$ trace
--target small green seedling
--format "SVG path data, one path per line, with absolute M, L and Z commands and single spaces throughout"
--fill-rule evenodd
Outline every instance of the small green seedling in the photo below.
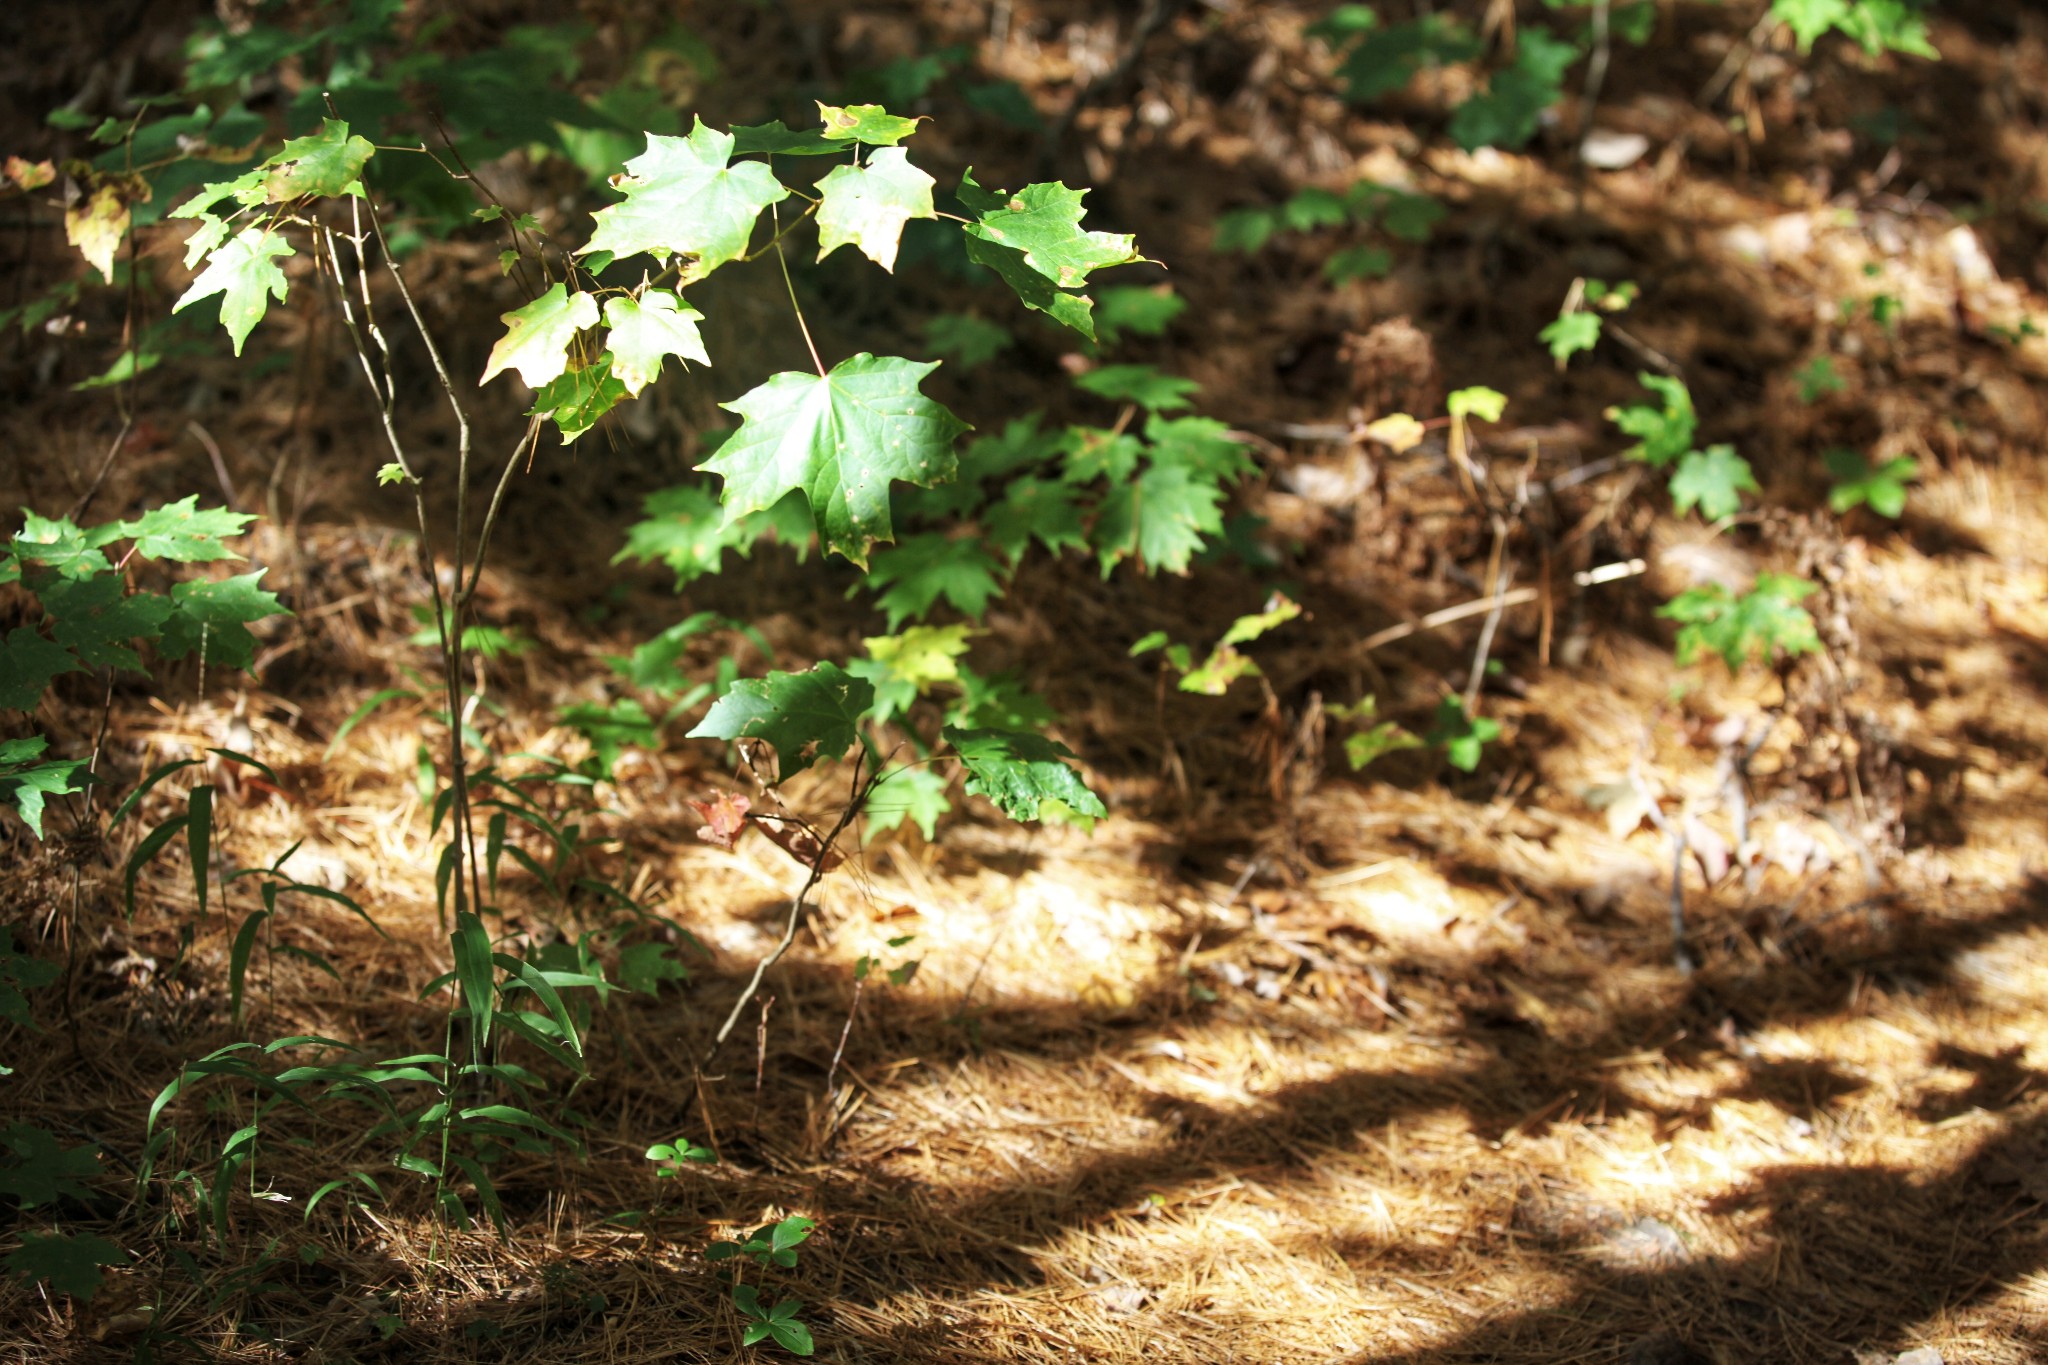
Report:
M 669 1179 L 678 1176 L 686 1163 L 701 1164 L 716 1163 L 716 1153 L 683 1137 L 672 1143 L 660 1143 L 649 1147 L 644 1154 L 647 1161 L 660 1163 L 656 1173 L 658 1178 Z
M 1835 483 L 1829 498 L 1830 509 L 1840 514 L 1863 504 L 1887 518 L 1896 519 L 1902 514 L 1907 495 L 1906 484 L 1919 477 L 1918 461 L 1905 457 L 1894 458 L 1876 467 L 1860 451 L 1836 448 L 1825 455 L 1825 464 Z
M 773 1225 L 758 1229 L 739 1242 L 726 1240 L 714 1241 L 705 1250 L 706 1261 L 717 1262 L 744 1256 L 754 1259 L 761 1267 L 777 1266 L 790 1269 L 797 1264 L 796 1247 L 806 1240 L 815 1226 L 815 1222 L 800 1215 L 792 1215 Z
M 779 1301 L 771 1308 L 764 1308 L 754 1286 L 738 1285 L 732 1290 L 732 1301 L 748 1321 L 741 1341 L 748 1347 L 770 1339 L 796 1356 L 808 1357 L 814 1353 L 815 1345 L 810 1332 L 796 1317 L 803 1307 L 801 1300 L 791 1298 Z
M 1503 731 L 1500 723 L 1488 717 L 1468 715 L 1461 698 L 1447 695 L 1439 704 L 1432 729 L 1426 737 L 1429 743 L 1442 747 L 1451 766 L 1469 774 L 1477 769 L 1485 745 L 1499 738 Z

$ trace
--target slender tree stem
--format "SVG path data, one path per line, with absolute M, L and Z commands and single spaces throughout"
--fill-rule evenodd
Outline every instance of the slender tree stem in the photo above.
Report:
M 775 220 L 778 230 L 772 241 L 787 293 L 799 327 L 817 373 L 822 379 L 827 374 L 798 300 L 781 245 L 781 235 L 778 216 Z M 776 212 L 771 205 L 771 215 Z

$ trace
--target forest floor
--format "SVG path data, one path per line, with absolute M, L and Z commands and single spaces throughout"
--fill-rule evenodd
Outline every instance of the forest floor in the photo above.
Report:
M 2048 340 L 2019 324 L 2048 316 L 2048 22 L 2015 6 L 1943 5 L 1939 64 L 1761 52 L 1713 107 L 1694 98 L 1747 29 L 1686 5 L 1608 79 L 1599 119 L 1651 145 L 1625 170 L 1579 169 L 1571 103 L 1528 153 L 1454 153 L 1410 128 L 1424 113 L 1341 106 L 1295 4 L 1212 4 L 1171 23 L 1075 126 L 1057 168 L 1092 192 L 1093 223 L 1135 232 L 1189 311 L 1128 356 L 1201 381 L 1199 408 L 1254 438 L 1262 471 L 1239 493 L 1276 559 L 1150 579 L 1039 559 L 988 616 L 975 659 L 1021 670 L 1112 811 L 1094 830 L 1015 825 L 967 802 L 928 841 L 905 824 L 823 881 L 812 917 L 710 1077 L 693 1065 L 780 927 L 805 870 L 766 839 L 712 847 L 686 801 L 748 786 L 716 744 L 681 739 L 623 758 L 577 872 L 613 880 L 696 939 L 688 978 L 598 1009 L 573 1109 L 586 1156 L 511 1157 L 497 1175 L 509 1235 L 438 1224 L 423 1189 L 384 1168 L 389 1203 L 305 1210 L 321 1181 L 374 1160 L 355 1110 L 285 1117 L 224 1247 L 130 1205 L 109 1233 L 138 1253 L 88 1305 L 0 1280 L 0 1359 L 300 1360 L 723 1361 L 754 1357 L 704 1243 L 794 1213 L 818 1225 L 777 1285 L 802 1300 L 822 1358 L 851 1361 L 1858 1361 L 2025 1362 L 2048 1354 L 2048 553 Z M 365 699 L 433 667 L 412 612 L 425 590 L 337 324 L 307 288 L 250 343 L 255 365 L 181 360 L 141 386 L 142 420 L 95 505 L 101 515 L 215 484 L 259 522 L 248 552 L 296 615 L 269 628 L 255 673 L 121 686 L 104 718 L 112 782 L 219 745 L 262 758 L 276 785 L 217 766 L 220 857 L 347 890 L 389 937 L 326 904 L 295 909 L 281 930 L 344 967 L 340 982 L 288 960 L 252 971 L 246 1028 L 230 1023 L 226 967 L 240 903 L 198 918 L 181 852 L 154 862 L 126 919 L 120 874 L 136 834 L 182 808 L 172 781 L 103 852 L 17 839 L 1 851 L 0 916 L 73 970 L 42 1035 L 10 1038 L 0 1114 L 100 1144 L 111 1179 L 141 1161 L 151 1101 L 185 1063 L 239 1039 L 324 1034 L 390 1057 L 439 1047 L 446 1009 L 419 991 L 450 965 L 416 760 L 431 707 L 400 699 L 330 744 Z M 770 294 L 721 294 L 737 357 L 647 419 L 549 452 L 517 483 L 480 609 L 533 647 L 484 666 L 476 727 L 495 755 L 581 756 L 557 709 L 617 692 L 605 659 L 700 608 L 756 622 L 782 668 L 847 657 L 883 618 L 843 600 L 851 571 L 767 547 L 678 599 L 661 575 L 608 566 L 643 495 L 690 467 L 680 437 L 797 345 Z M 1129 38 L 1098 6 L 925 2 L 790 19 L 771 6 L 689 16 L 728 72 L 697 104 L 716 123 L 792 115 L 760 94 L 957 42 L 1055 116 Z M 1331 708 L 1365 697 L 1417 730 L 1471 667 L 1485 612 L 1366 649 L 1373 633 L 1487 596 L 1496 541 L 1436 439 L 1395 455 L 1354 430 L 1473 383 L 1508 394 L 1508 418 L 1482 434 L 1496 486 L 1541 483 L 1510 551 L 1538 598 L 1500 613 L 1481 708 L 1505 728 L 1469 776 L 1420 751 L 1349 771 Z M 1600 411 L 1632 396 L 1648 355 L 1684 372 L 1711 440 L 1734 442 L 1757 469 L 1764 511 L 1713 538 L 1638 487 L 1623 445 Z M 1413 184 L 1450 212 L 1383 280 L 1331 286 L 1317 267 L 1334 242 L 1296 233 L 1250 258 L 1209 249 L 1218 212 L 1364 176 Z M 1677 666 L 1659 604 L 1690 582 L 1765 568 L 1812 577 L 1825 653 L 1780 667 Z M 91 479 L 113 422 L 35 338 L 9 347 L 0 504 L 57 510 Z M 1180 694 L 1127 646 L 1153 629 L 1206 642 L 1283 584 L 1308 611 L 1253 649 L 1264 675 L 1215 698 Z M 942 394 L 979 428 L 1075 403 L 1051 332 L 1005 313 L 1019 346 Z M 496 247 L 436 245 L 413 268 L 466 368 L 492 341 Z M 818 342 L 838 354 L 907 346 L 919 312 L 988 298 L 954 285 L 835 297 Z M 1626 329 L 1561 376 L 1534 336 L 1580 276 L 1641 283 Z M 1921 462 L 1903 518 L 1829 513 L 1819 452 L 1840 444 Z M 942 107 L 926 134 L 933 165 L 1032 175 L 1032 142 Z M 523 874 L 502 888 L 509 939 L 650 934 L 590 906 L 570 920 Z M 59 685 L 38 720 L 75 751 L 100 730 L 104 695 Z M 34 76 L 59 98 L 101 58 L 53 12 L 59 44 Z M 847 777 L 829 765 L 788 784 L 789 805 L 829 825 Z M 232 1131 L 241 1104 L 222 1086 L 180 1122 L 194 1139 Z M 645 1149 L 687 1136 L 719 1159 L 661 1180 Z M 731 633 L 703 636 L 694 663 L 765 664 Z M 1892 150 L 1848 126 L 1880 109 L 1911 127 Z M 1845 387 L 1805 401 L 1798 373 L 1827 353 Z M 1648 572 L 1578 589 L 1570 575 L 1641 558 Z M 517 410 L 479 419 L 483 444 L 517 437 Z M 1693 972 L 1674 962 L 1675 868 Z M 855 979 L 864 956 L 915 975 Z

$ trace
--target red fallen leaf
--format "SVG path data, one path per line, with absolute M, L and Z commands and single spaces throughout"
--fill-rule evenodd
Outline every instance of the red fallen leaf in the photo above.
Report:
M 769 838 L 802 865 L 814 869 L 820 874 L 828 873 L 843 861 L 842 855 L 823 846 L 815 834 L 802 826 L 760 819 L 756 825 Z
M 686 798 L 686 803 L 695 810 L 707 823 L 696 831 L 698 837 L 708 843 L 731 849 L 748 827 L 751 802 L 746 796 L 729 793 L 718 793 L 710 803 Z

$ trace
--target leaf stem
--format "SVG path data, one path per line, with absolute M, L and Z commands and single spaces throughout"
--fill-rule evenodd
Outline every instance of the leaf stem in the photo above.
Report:
M 823 364 L 797 297 L 781 244 L 782 233 L 775 209 L 771 205 L 771 216 L 777 227 L 777 232 L 771 240 L 796 320 L 818 375 L 823 379 L 827 374 L 827 369 Z

